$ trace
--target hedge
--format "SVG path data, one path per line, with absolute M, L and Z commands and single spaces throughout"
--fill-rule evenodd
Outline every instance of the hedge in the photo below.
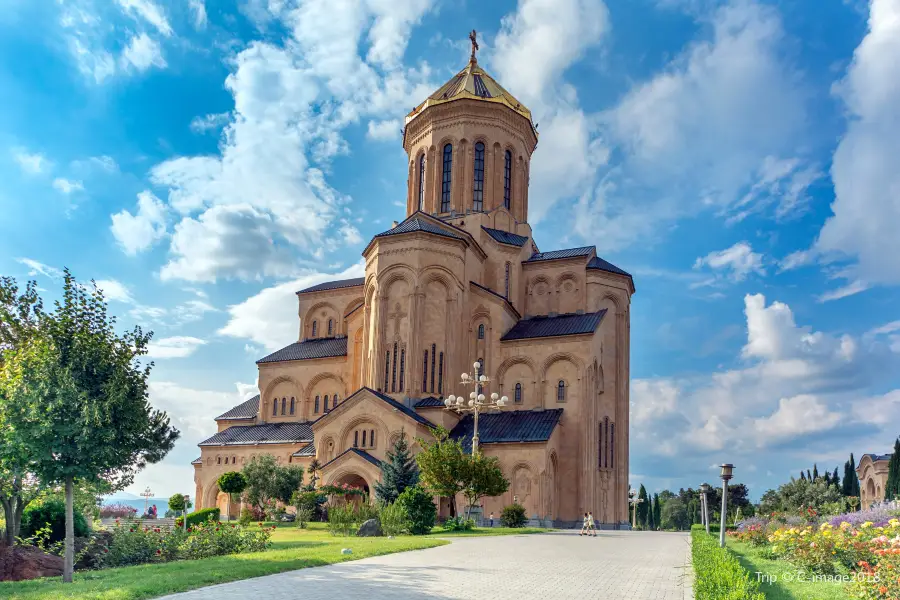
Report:
M 706 534 L 704 526 L 694 525 L 691 530 L 692 542 L 692 561 L 695 575 L 694 584 L 695 597 L 704 600 L 765 600 L 764 594 L 760 592 L 758 582 L 752 580 L 733 553 L 727 549 L 719 547 L 717 538 Z
M 211 519 L 218 522 L 220 515 L 220 508 L 206 508 L 187 514 L 187 522 L 188 526 L 196 525 Z M 183 517 L 176 517 L 176 526 L 183 526 Z

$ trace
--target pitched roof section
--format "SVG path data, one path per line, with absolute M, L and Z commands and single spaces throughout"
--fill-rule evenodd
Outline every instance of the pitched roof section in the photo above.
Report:
M 401 403 L 388 396 L 365 386 L 358 391 L 367 390 L 377 397 L 401 412 L 412 418 L 421 424 L 432 428 L 435 426 L 430 421 L 419 415 L 413 410 Z
M 363 285 L 365 280 L 362 276 L 361 278 L 356 278 L 341 280 L 326 282 L 306 288 L 295 293 L 299 294 L 338 289 Z
M 309 422 L 267 423 L 249 426 L 232 426 L 197 444 L 201 446 L 273 444 L 284 443 L 309 442 L 313 441 L 313 435 L 310 421 Z
M 888 460 L 888 461 L 892 458 L 892 454 L 886 454 L 880 455 L 868 453 L 862 456 L 869 456 L 873 462 L 883 461 L 884 460 Z
M 559 408 L 539 411 L 525 410 L 483 414 L 479 415 L 479 442 L 483 444 L 544 442 L 549 439 L 560 419 L 563 409 Z M 467 415 L 451 430 L 450 437 L 461 441 L 466 452 L 471 452 L 472 439 L 474 427 L 474 420 L 472 415 Z
M 606 308 L 595 313 L 577 314 L 567 314 L 556 316 L 538 316 L 520 320 L 502 337 L 500 341 L 506 341 L 536 338 L 575 335 L 593 333 L 599 325 L 606 312 Z
M 482 229 L 496 241 L 499 243 L 521 247 L 526 243 L 529 238 L 528 237 L 501 230 L 489 228 L 482 226 Z
M 357 448 L 349 448 L 321 467 L 323 470 L 331 464 L 337 461 L 347 454 L 352 453 L 378 467 L 381 467 L 381 461 L 365 451 Z
M 630 277 L 632 275 L 600 257 L 594 257 L 588 262 L 587 269 L 595 269 Z
M 595 246 L 582 247 L 534 253 L 531 257 L 524 262 L 529 263 L 552 260 L 571 258 L 584 256 L 585 257 L 592 255 L 596 252 Z
M 315 450 L 314 443 L 310 442 L 310 443 L 300 449 L 292 454 L 292 457 L 315 457 Z
M 259 403 L 260 397 L 257 393 L 257 395 L 238 405 L 226 412 L 213 419 L 216 421 L 225 420 L 234 420 L 255 419 L 259 409 Z
M 340 337 L 307 339 L 301 342 L 296 342 L 269 355 L 258 360 L 256 364 L 275 362 L 314 359 L 342 356 L 347 356 L 347 336 Z
M 469 281 L 471 285 L 492 295 L 503 301 L 507 307 L 512 311 L 517 318 L 521 318 L 521 315 L 515 307 L 509 301 L 509 299 L 492 290 L 473 281 Z
M 444 400 L 440 398 L 434 397 L 427 397 L 418 401 L 414 406 L 414 408 L 427 408 L 438 407 L 443 408 L 445 407 Z
M 197 464 L 203 465 L 202 464 L 202 457 L 198 457 L 198 458 L 191 462 L 192 465 Z
M 377 238 L 420 231 L 450 238 L 455 239 L 464 240 L 464 237 L 446 228 L 442 227 L 419 215 L 414 214 L 410 217 L 391 229 L 373 236 Z

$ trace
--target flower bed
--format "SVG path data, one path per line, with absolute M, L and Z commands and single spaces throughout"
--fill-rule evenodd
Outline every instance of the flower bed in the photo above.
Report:
M 760 592 L 758 583 L 750 578 L 748 574 L 734 555 L 726 549 L 719 547 L 716 538 L 707 534 L 702 526 L 694 525 L 691 532 L 692 540 L 691 550 L 693 567 L 695 574 L 694 587 L 695 597 L 707 600 L 765 600 L 764 595 Z

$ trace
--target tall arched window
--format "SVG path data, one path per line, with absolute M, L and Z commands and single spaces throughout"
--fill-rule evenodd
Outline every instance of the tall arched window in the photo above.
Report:
M 484 144 L 480 142 L 475 144 L 474 161 L 473 201 L 473 210 L 478 211 L 483 211 L 484 173 Z
M 396 392 L 397 375 L 398 359 L 398 344 L 395 342 L 393 345 L 393 363 L 391 375 L 391 392 Z
M 428 350 L 424 350 L 423 377 L 422 392 L 427 392 L 428 370 L 428 358 L 429 354 Z
M 442 351 L 440 354 L 438 369 L 438 394 L 442 396 L 443 365 L 444 354 Z
M 477 335 L 478 339 L 484 339 L 485 335 L 485 329 L 484 324 L 479 324 L 478 328 L 478 332 Z
M 451 187 L 452 177 L 452 145 L 448 143 L 444 146 L 443 153 L 442 186 L 441 205 L 440 212 L 450 212 Z
M 371 448 L 375 448 L 375 430 L 373 429 L 371 430 L 370 431 L 370 435 L 369 440 L 370 440 L 369 444 Z
M 419 159 L 419 176 L 418 183 L 419 181 L 418 196 L 418 210 L 424 210 L 425 184 L 425 156 L 423 152 Z
M 514 402 L 518 404 L 522 403 L 522 387 L 521 383 L 516 383 L 514 393 Z
M 274 397 L 273 401 L 273 405 L 272 416 L 277 416 L 278 404 L 278 399 Z
M 511 177 L 512 157 L 511 152 L 507 150 L 505 153 L 504 170 L 504 207 L 510 210 L 511 204 Z
M 362 447 L 366 447 L 367 436 L 367 432 L 366 430 L 362 430 Z
M 434 394 L 435 388 L 435 379 L 436 353 L 436 345 L 432 343 L 431 352 L 431 369 L 430 388 L 430 392 Z
M 293 396 L 290 400 L 290 405 L 289 412 L 290 416 L 295 414 L 295 399 Z
M 338 404 L 339 400 L 339 396 L 338 394 L 334 394 L 332 398 L 332 408 L 336 408 Z
M 329 408 L 329 395 L 325 395 L 323 401 L 323 410 L 324 412 L 328 412 Z
M 327 328 L 327 334 L 329 337 L 333 335 L 333 323 L 334 323 L 333 319 L 329 319 L 328 321 Z
M 508 261 L 505 266 L 505 296 L 508 300 L 510 289 L 510 272 L 511 266 Z
M 314 405 L 314 411 L 317 415 L 318 414 L 320 410 L 320 396 L 316 395 L 318 396 L 315 396 Z
M 566 399 L 566 385 L 564 380 L 559 380 L 557 388 L 557 402 L 564 402 Z
M 286 415 L 286 399 L 284 396 L 281 401 L 281 414 L 282 416 Z
M 390 350 L 387 350 L 385 356 L 384 381 L 383 391 L 386 393 L 389 391 L 389 387 L 390 359 Z
M 354 431 L 354 442 L 353 446 L 358 448 L 359 444 L 359 430 L 355 430 L 357 431 Z
M 317 321 L 313 321 L 312 325 L 311 334 L 313 338 L 317 337 Z
M 405 380 L 405 348 L 402 348 L 400 354 L 400 364 L 399 368 L 400 372 L 399 377 L 399 391 L 403 392 L 405 388 L 404 386 Z

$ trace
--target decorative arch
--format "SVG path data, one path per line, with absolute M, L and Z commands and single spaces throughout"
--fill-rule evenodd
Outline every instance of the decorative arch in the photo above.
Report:
M 304 322 L 311 321 L 315 312 L 316 311 L 324 308 L 329 309 L 336 315 L 338 314 L 337 308 L 329 301 L 320 301 L 315 304 L 309 308 L 306 312 Z
M 540 482 L 537 476 L 537 471 L 531 463 L 527 461 L 520 461 L 515 463 L 510 471 L 510 496 L 513 501 L 518 495 L 518 501 L 526 510 L 526 518 L 539 513 L 540 505 Z
M 546 380 L 548 372 L 551 366 L 557 362 L 566 361 L 570 362 L 575 366 L 579 380 L 583 377 L 584 369 L 585 367 L 583 361 L 574 354 L 562 352 L 564 353 L 556 353 L 548 357 L 544 362 L 541 369 L 541 379 Z
M 352 300 L 346 304 L 342 316 L 345 316 L 353 310 L 364 304 L 364 297 L 357 297 Z
M 307 385 L 308 393 L 311 393 L 319 383 L 327 379 L 331 379 L 337 381 L 341 387 L 341 391 L 342 395 L 346 395 L 346 386 L 344 380 L 340 376 L 330 372 L 320 372 L 310 379 Z
M 287 375 L 282 375 L 275 378 L 267 384 L 265 390 L 262 391 L 260 398 L 260 406 L 259 411 L 263 418 L 271 416 L 271 397 L 276 386 L 282 383 L 289 383 L 296 387 L 296 398 L 301 398 L 305 397 L 306 391 L 303 385 L 298 381 L 292 377 Z
M 329 435 L 324 437 L 320 443 L 319 450 L 316 456 L 321 457 L 320 462 L 324 464 L 335 458 L 338 453 L 333 436 Z
M 513 356 L 515 357 L 510 357 L 503 361 L 497 369 L 495 378 L 502 383 L 506 373 L 512 365 L 520 364 L 524 364 L 530 368 L 533 377 L 539 372 L 533 360 L 524 356 Z
M 203 494 L 202 504 L 198 506 L 198 510 L 201 508 L 210 508 L 215 507 L 218 499 L 219 490 L 217 484 L 217 480 L 213 479 L 205 488 Z
M 339 446 L 335 454 L 336 456 L 352 447 L 350 436 L 353 430 L 363 424 L 370 424 L 377 429 L 380 439 L 385 441 L 389 440 L 389 431 L 383 421 L 377 417 L 371 414 L 360 415 L 349 420 L 342 428 L 338 436 Z
M 446 267 L 439 265 L 430 265 L 419 270 L 419 282 L 422 287 L 427 286 L 428 284 L 436 281 L 443 284 L 447 291 L 447 299 L 451 300 L 450 292 L 454 289 L 463 290 L 464 288 L 462 284 L 451 270 Z

